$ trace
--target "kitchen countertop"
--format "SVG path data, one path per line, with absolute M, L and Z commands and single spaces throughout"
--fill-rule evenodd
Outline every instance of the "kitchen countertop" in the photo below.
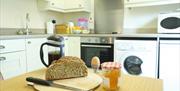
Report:
M 164 38 L 180 38 L 180 34 L 56 34 L 60 36 L 71 37 L 137 37 L 142 38 L 146 37 L 153 38 L 159 38 L 157 37 Z M 47 37 L 51 35 L 52 34 L 35 34 L 33 35 L 2 35 L 0 36 L 0 40 L 7 39 L 13 39 L 28 38 L 36 38 Z
M 180 34 L 57 34 L 61 36 L 66 36 L 79 37 L 79 36 L 82 37 L 148 37 L 153 38 L 160 37 L 175 38 L 180 38 Z
M 49 34 L 34 34 L 32 35 L 2 35 L 0 36 L 0 40 L 11 39 L 21 39 L 34 38 L 43 38 L 44 37 L 45 38 L 51 35 Z
M 122 75 L 122 79 L 119 81 L 122 81 L 120 89 L 120 91 L 163 91 L 163 84 L 162 80 L 158 79 L 149 78 L 145 77 L 134 76 L 126 75 Z M 45 73 L 45 69 L 41 69 L 41 70 L 34 71 L 29 73 L 24 74 L 10 79 L 2 81 L 0 81 L 0 90 L 3 91 L 35 91 L 35 89 L 33 87 L 29 86 L 27 86 L 27 82 L 25 81 L 26 77 L 33 76 L 31 77 L 36 77 L 44 74 Z M 94 91 L 104 91 L 101 86 Z

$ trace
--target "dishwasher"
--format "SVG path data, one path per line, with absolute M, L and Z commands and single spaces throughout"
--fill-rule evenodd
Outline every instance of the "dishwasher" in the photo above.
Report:
M 164 91 L 180 91 L 180 38 L 160 38 L 160 51 L 159 55 L 160 53 L 159 62 L 159 78 L 163 80 L 164 84 Z

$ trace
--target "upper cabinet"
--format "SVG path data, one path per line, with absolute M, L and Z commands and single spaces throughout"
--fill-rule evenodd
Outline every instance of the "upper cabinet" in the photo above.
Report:
M 124 3 L 126 8 L 129 7 L 138 7 L 147 6 L 160 5 L 172 4 L 176 4 L 180 3 L 180 1 L 178 0 L 124 0 Z
M 64 8 L 65 12 L 76 12 L 81 11 L 90 12 L 91 8 L 91 0 L 65 0 L 65 2 L 64 6 L 65 4 Z
M 38 0 L 38 6 L 40 9 L 41 10 L 48 10 L 61 12 L 65 13 L 72 12 L 90 12 L 91 8 L 91 0 Z

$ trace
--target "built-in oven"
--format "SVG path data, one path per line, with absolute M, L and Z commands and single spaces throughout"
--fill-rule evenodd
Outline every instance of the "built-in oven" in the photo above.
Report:
M 88 67 L 91 67 L 91 59 L 95 56 L 99 57 L 100 61 L 100 63 L 111 61 L 113 61 L 114 54 L 113 50 L 114 50 L 113 38 L 111 37 L 81 37 L 81 57 L 85 63 Z

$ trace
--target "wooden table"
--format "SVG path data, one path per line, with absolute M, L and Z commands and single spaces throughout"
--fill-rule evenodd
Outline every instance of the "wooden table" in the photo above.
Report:
M 122 83 L 119 91 L 163 91 L 163 85 L 162 80 L 158 79 L 149 78 L 145 77 L 132 76 L 128 75 L 123 75 L 122 78 Z M 42 70 L 39 70 L 21 75 L 20 76 L 9 79 L 8 80 L 0 81 L 0 91 L 35 91 L 35 89 L 33 87 L 29 86 L 27 86 L 27 82 L 25 81 L 26 77 L 32 76 L 34 77 L 39 76 L 45 73 L 45 69 L 40 69 Z M 95 91 L 106 91 L 104 90 L 103 90 L 101 86 Z

